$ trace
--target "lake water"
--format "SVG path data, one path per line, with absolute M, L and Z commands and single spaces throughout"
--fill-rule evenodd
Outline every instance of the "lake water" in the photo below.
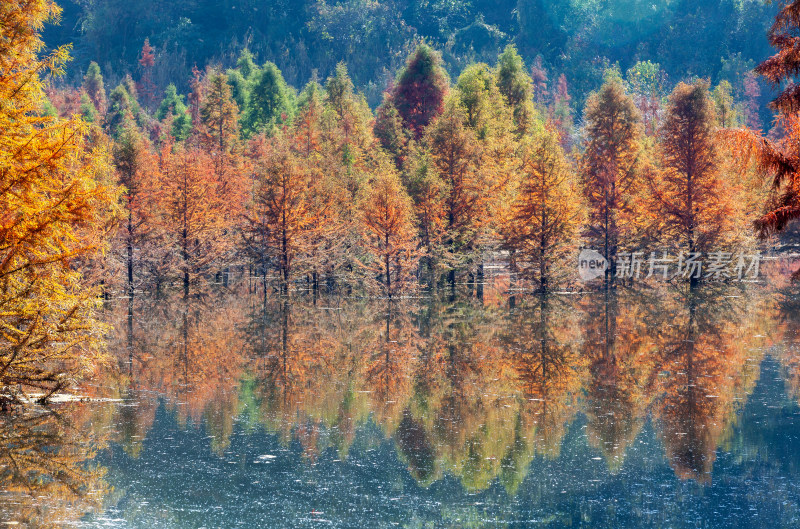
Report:
M 696 292 L 665 288 L 536 297 L 506 295 L 488 288 L 481 297 L 467 290 L 393 302 L 295 294 L 290 300 L 241 292 L 208 294 L 199 299 L 121 300 L 103 311 L 111 326 L 109 368 L 83 393 L 95 400 L 54 405 L 51 409 L 0 416 L 0 526 L 119 528 L 477 527 L 800 527 L 800 297 L 794 288 L 711 286 Z

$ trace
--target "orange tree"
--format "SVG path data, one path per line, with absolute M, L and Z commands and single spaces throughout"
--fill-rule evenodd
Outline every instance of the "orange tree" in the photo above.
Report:
M 163 250 L 179 256 L 177 268 L 182 279 L 184 294 L 188 295 L 190 284 L 202 275 L 225 263 L 226 256 L 233 246 L 233 221 L 238 213 L 237 206 L 243 201 L 241 185 L 235 180 L 223 179 L 216 172 L 210 155 L 199 149 L 178 145 L 172 146 L 168 141 L 162 149 L 159 166 L 151 199 L 157 212 L 158 229 L 162 231 Z
M 94 362 L 101 358 L 101 330 L 94 317 L 95 291 L 87 288 L 74 264 L 104 246 L 103 229 L 116 203 L 117 189 L 101 184 L 110 171 L 109 156 L 101 142 L 90 147 L 87 140 L 88 125 L 78 120 L 42 116 L 43 87 L 39 72 L 59 73 L 68 56 L 68 49 L 63 47 L 42 58 L 37 56 L 43 47 L 39 34 L 45 22 L 58 17 L 60 9 L 50 0 L 9 0 L 0 4 L 0 176 L 0 393 L 15 394 L 32 389 L 45 393 L 43 399 L 68 386 L 79 376 L 87 374 Z
M 770 43 L 778 49 L 777 53 L 760 64 L 755 71 L 764 77 L 776 87 L 787 84 L 770 106 L 779 112 L 778 123 L 784 131 L 783 137 L 775 141 L 748 130 L 738 130 L 729 136 L 745 156 L 741 159 L 746 162 L 755 160 L 760 172 L 772 178 L 773 195 L 768 202 L 764 213 L 755 223 L 761 237 L 766 237 L 785 228 L 788 223 L 800 217 L 800 151 L 797 147 L 800 136 L 800 85 L 793 82 L 800 68 L 800 57 L 797 53 L 797 47 L 800 42 L 797 32 L 800 27 L 800 1 L 795 0 L 782 5 L 769 32 Z M 799 278 L 800 274 L 795 273 L 794 277 Z
M 522 275 L 535 281 L 538 290 L 544 292 L 565 278 L 572 270 L 564 264 L 577 246 L 580 224 L 584 220 L 581 205 L 581 198 L 574 169 L 568 161 L 560 145 L 557 130 L 548 129 L 523 144 L 521 177 L 512 199 L 503 212 L 500 229 L 504 246 L 512 252 Z
M 657 178 L 651 180 L 651 193 L 655 200 L 653 211 L 657 212 L 658 231 L 664 242 L 682 251 L 706 253 L 729 246 L 733 241 L 742 208 L 736 204 L 734 191 L 728 178 L 722 172 L 722 155 L 715 131 L 716 116 L 713 102 L 709 95 L 707 81 L 698 81 L 693 84 L 679 83 L 670 96 L 662 125 L 659 129 L 661 169 Z M 691 277 L 695 284 L 699 278 Z
M 613 281 L 616 260 L 619 248 L 632 229 L 635 207 L 634 194 L 639 172 L 640 142 L 642 135 L 641 117 L 632 100 L 618 80 L 611 79 L 595 94 L 588 99 L 585 112 L 586 128 L 586 143 L 582 161 L 585 193 L 589 204 L 589 223 L 587 234 L 591 242 L 601 248 L 601 252 L 609 263 L 609 268 L 606 272 L 606 281 Z
M 300 162 L 285 134 L 280 133 L 270 140 L 260 137 L 253 147 L 254 165 L 254 187 L 248 208 L 244 230 L 250 246 L 255 247 L 261 246 L 263 250 L 263 267 L 272 261 L 280 274 L 282 292 L 287 292 L 294 270 L 295 260 L 307 255 L 312 239 L 316 213 L 310 190 L 312 188 L 308 171 Z
M 418 259 L 415 222 L 413 204 L 396 173 L 385 163 L 386 167 L 367 185 L 359 204 L 364 246 L 372 258 L 366 262 L 367 269 L 380 275 L 380 282 L 386 295 L 390 298 L 413 278 Z

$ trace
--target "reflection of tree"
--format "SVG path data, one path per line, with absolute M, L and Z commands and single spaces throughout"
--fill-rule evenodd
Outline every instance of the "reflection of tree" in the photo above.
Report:
M 735 419 L 738 401 L 751 390 L 756 380 L 751 369 L 758 369 L 749 362 L 752 351 L 748 346 L 752 334 L 755 311 L 750 300 L 729 288 L 708 287 L 701 289 L 688 288 L 675 293 L 664 301 L 665 312 L 670 314 L 669 326 L 665 325 L 659 344 L 659 361 L 661 374 L 657 386 L 659 397 L 654 410 L 655 416 L 659 419 L 667 456 L 677 475 L 682 478 L 691 478 L 702 482 L 709 481 L 717 447 L 725 438 Z
M 284 443 L 299 442 L 310 460 L 329 447 L 345 457 L 358 431 L 371 418 L 381 430 L 369 429 L 367 444 L 391 438 L 399 456 L 418 483 L 429 484 L 449 473 L 470 490 L 482 490 L 498 479 L 513 495 L 535 457 L 557 458 L 564 434 L 578 411 L 586 411 L 589 443 L 603 454 L 612 470 L 617 469 L 650 411 L 660 427 L 668 456 L 679 477 L 701 477 L 710 470 L 714 452 L 735 418 L 735 402 L 753 388 L 758 360 L 749 349 L 753 335 L 770 334 L 758 300 L 727 287 L 715 293 L 706 285 L 701 296 L 659 289 L 636 293 L 624 289 L 596 295 L 524 298 L 511 309 L 461 298 L 446 301 L 436 296 L 425 300 L 363 301 L 333 297 L 260 300 L 236 295 L 198 300 L 135 301 L 132 321 L 124 305 L 118 310 L 114 349 L 120 352 L 120 387 L 128 388 L 129 394 L 164 394 L 182 421 L 203 421 L 214 437 L 213 450 L 224 451 L 237 415 L 253 433 L 260 424 Z M 119 409 L 119 433 L 129 452 L 135 455 L 156 411 L 146 398 Z
M 800 333 L 800 298 L 796 287 L 786 287 L 777 294 L 777 305 L 780 333 L 783 337 L 783 342 L 778 353 L 782 369 L 783 378 L 786 382 L 788 392 L 790 397 L 800 402 L 800 344 L 797 337 Z
M 501 460 L 512 440 L 516 411 L 514 405 L 513 385 L 514 375 L 505 349 L 500 346 L 497 334 L 500 323 L 497 310 L 478 304 L 457 301 L 442 306 L 439 301 L 433 301 L 423 319 L 422 327 L 424 340 L 415 385 L 415 393 L 410 410 L 413 416 L 423 427 L 432 445 L 436 447 L 439 469 L 459 476 L 468 489 L 484 489 L 499 472 Z
M 126 399 L 137 404 L 120 407 L 117 411 L 118 440 L 129 455 L 137 458 L 142 449 L 142 444 L 154 421 L 157 403 L 154 399 L 138 399 L 140 392 L 153 386 L 144 374 L 153 372 L 150 368 L 153 358 L 148 345 L 148 338 L 152 341 L 145 328 L 152 324 L 147 318 L 156 313 L 157 307 L 151 305 L 151 299 L 130 297 L 123 303 L 111 305 L 105 313 L 105 321 L 109 323 L 113 332 L 109 337 L 109 349 L 116 353 L 117 367 L 112 374 L 117 375 L 114 386 L 117 390 L 113 396 Z M 106 387 L 110 385 L 111 373 L 106 373 Z
M 109 431 L 108 424 L 99 424 L 98 417 L 86 413 L 85 405 L 75 405 L 54 410 L 36 410 L 24 414 L 0 415 L 0 519 L 7 523 L 32 528 L 56 528 L 77 523 L 84 514 L 99 508 L 108 487 L 103 478 L 106 470 L 90 463 L 99 448 L 103 448 Z
M 586 411 L 589 421 L 587 428 L 590 444 L 601 451 L 611 471 L 618 470 L 623 463 L 627 447 L 636 437 L 644 421 L 647 406 L 652 396 L 646 390 L 646 382 L 652 374 L 652 351 L 651 326 L 642 312 L 649 301 L 629 293 L 615 291 L 603 291 L 601 300 L 594 296 L 587 311 L 586 337 L 584 350 L 591 363 L 590 368 L 591 380 L 587 389 Z
M 519 304 L 511 313 L 508 324 L 503 331 L 503 342 L 509 348 L 517 378 L 519 401 L 519 418 L 515 428 L 514 443 L 503 459 L 503 481 L 509 491 L 513 492 L 522 480 L 533 456 L 538 453 L 553 458 L 558 456 L 565 429 L 577 411 L 577 400 L 586 376 L 586 362 L 579 349 L 581 334 L 575 310 L 575 299 L 561 299 L 551 296 L 538 296 L 530 301 Z
M 403 412 L 402 418 L 395 432 L 395 437 L 398 453 L 408 466 L 409 471 L 416 480 L 422 483 L 432 483 L 436 478 L 437 464 L 436 460 L 437 454 L 427 433 L 422 424 L 413 417 L 409 410 Z
M 343 349 L 335 339 L 335 312 L 282 299 L 277 302 L 278 307 L 265 305 L 251 326 L 258 329 L 258 336 L 249 340 L 258 346 L 253 352 L 258 362 L 258 393 L 261 404 L 261 418 L 269 429 L 280 434 L 283 441 L 288 444 L 294 434 L 300 441 L 308 455 L 313 457 L 326 446 L 320 443 L 323 426 L 338 426 L 340 449 L 352 442 L 354 420 L 350 417 L 353 393 L 347 378 L 350 373 L 347 359 L 341 357 L 349 355 L 349 348 Z
M 180 422 L 204 422 L 212 438 L 212 448 L 219 454 L 227 448 L 238 408 L 238 384 L 242 378 L 245 359 L 241 337 L 237 330 L 246 302 L 234 294 L 218 298 L 213 295 L 205 300 L 173 298 L 143 299 L 125 309 L 118 310 L 122 315 L 117 317 L 115 343 L 117 347 L 121 374 L 128 379 L 125 396 L 133 398 L 142 393 L 159 393 L 167 398 L 168 405 L 175 408 Z M 136 456 L 155 415 L 155 403 L 152 398 L 136 399 L 137 406 L 121 407 L 121 436 L 128 452 Z
M 369 392 L 370 408 L 378 423 L 382 425 L 388 434 L 392 434 L 403 418 L 403 411 L 406 407 L 412 391 L 413 374 L 416 368 L 419 341 L 416 331 L 409 318 L 410 308 L 406 302 L 389 301 L 380 317 L 376 319 L 376 325 L 372 326 L 371 341 L 367 343 L 364 357 L 366 361 L 364 380 L 366 388 Z

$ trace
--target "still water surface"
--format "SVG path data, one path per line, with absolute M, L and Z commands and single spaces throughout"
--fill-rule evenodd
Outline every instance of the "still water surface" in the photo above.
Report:
M 248 293 L 210 294 L 198 300 L 137 300 L 112 304 L 104 313 L 114 328 L 111 338 L 112 365 L 95 386 L 83 390 L 98 400 L 52 406 L 52 410 L 0 417 L 0 525 L 40 527 L 198 528 L 247 527 L 634 527 L 800 527 L 800 296 L 793 290 L 726 286 L 691 292 L 672 289 L 512 298 L 488 291 L 482 299 L 463 293 L 394 302 L 304 296 L 266 301 Z

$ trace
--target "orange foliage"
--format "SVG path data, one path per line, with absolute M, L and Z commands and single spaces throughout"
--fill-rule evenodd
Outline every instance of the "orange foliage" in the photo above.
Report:
M 0 24 L 4 34 L 15 37 L 0 39 L 0 207 L 0 395 L 31 387 L 48 395 L 72 384 L 77 377 L 89 374 L 95 361 L 102 359 L 99 326 L 94 316 L 95 290 L 87 287 L 75 265 L 104 247 L 105 227 L 114 208 L 117 189 L 104 183 L 109 172 L 109 158 L 105 142 L 88 142 L 88 126 L 79 120 L 41 117 L 43 95 L 40 75 L 50 71 L 58 73 L 68 57 L 65 46 L 40 59 L 36 57 L 43 47 L 39 34 L 45 22 L 59 15 L 60 9 L 50 0 L 26 1 L 13 0 L 0 6 Z
M 243 198 L 242 184 L 234 178 L 226 178 L 229 173 L 218 174 L 209 154 L 199 149 L 167 143 L 162 147 L 150 199 L 157 218 L 158 228 L 164 235 L 160 250 L 167 255 L 171 255 L 182 280 L 184 293 L 188 294 L 190 284 L 199 277 L 228 262 L 234 245 L 233 230 Z

